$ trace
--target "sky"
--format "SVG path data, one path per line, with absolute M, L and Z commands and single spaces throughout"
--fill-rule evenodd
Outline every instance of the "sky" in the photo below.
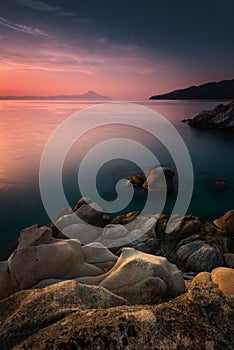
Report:
M 79 94 L 92 90 L 117 100 L 143 100 L 152 95 L 207 82 L 234 78 L 234 29 L 233 24 L 234 2 L 230 0 L 124 0 L 9 0 L 0 2 L 0 95 L 40 95 Z

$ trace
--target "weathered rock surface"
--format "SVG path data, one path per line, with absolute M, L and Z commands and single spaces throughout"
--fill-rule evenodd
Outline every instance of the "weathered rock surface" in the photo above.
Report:
M 216 107 L 212 110 L 208 111 L 204 111 L 199 114 L 189 121 L 188 124 L 189 126 L 197 128 L 214 128 L 219 129 L 217 128 L 233 129 L 234 127 L 234 101 L 232 101 L 232 102 L 226 105 L 221 104 Z
M 3 350 L 10 349 L 12 338 L 16 344 L 14 350 L 25 349 L 35 349 L 39 350 L 56 349 L 120 349 L 139 350 L 145 349 L 164 350 L 173 350 L 184 349 L 193 350 L 222 349 L 233 350 L 234 318 L 232 306 L 219 289 L 211 282 L 196 284 L 186 293 L 166 303 L 154 306 L 123 306 L 109 309 L 87 310 L 77 310 L 67 315 L 62 315 L 50 324 L 36 322 L 30 336 L 30 326 L 26 333 L 17 332 L 20 328 L 22 323 L 15 324 L 12 318 L 8 323 L 8 329 L 10 329 L 10 323 L 14 323 L 16 336 L 8 336 L 4 333 L 5 337 L 1 336 L 0 341 L 5 340 L 5 349 L 2 345 Z M 21 313 L 18 312 L 18 320 Z M 19 337 L 23 333 L 23 336 Z
M 181 245 L 177 251 L 177 264 L 179 268 L 183 269 L 183 271 L 196 271 L 194 272 L 210 271 L 216 267 L 223 266 L 224 263 L 221 249 L 216 245 L 210 246 L 212 245 L 200 240 L 196 240 L 193 242 L 186 243 Z
M 19 342 L 41 329 L 55 323 L 69 314 L 75 311 L 93 308 L 118 306 L 128 304 L 128 302 L 122 298 L 115 295 L 109 291 L 101 287 L 92 286 L 88 286 L 80 284 L 74 280 L 68 280 L 63 282 L 57 283 L 41 289 L 27 290 L 21 291 L 0 302 L 0 349 L 10 349 Z
M 218 287 L 226 297 L 230 298 L 230 301 L 233 302 L 233 306 L 234 304 L 234 269 L 230 268 L 223 267 L 219 267 L 215 269 L 210 273 L 206 272 L 202 272 L 197 275 L 193 280 L 191 284 L 191 287 L 195 286 L 198 283 L 210 282 L 211 281 L 217 285 Z
M 170 299 L 173 297 L 177 296 L 185 291 L 185 286 L 182 274 L 177 268 L 176 266 L 168 262 L 166 258 L 143 253 L 131 248 L 124 248 L 120 257 L 112 269 L 105 274 L 98 276 L 78 278 L 77 281 L 87 284 L 101 286 L 126 299 L 132 304 L 153 304 Z
M 217 284 L 219 288 L 223 293 L 225 295 L 228 297 L 234 297 L 234 269 L 222 267 L 218 267 L 211 272 L 211 277 L 213 282 Z

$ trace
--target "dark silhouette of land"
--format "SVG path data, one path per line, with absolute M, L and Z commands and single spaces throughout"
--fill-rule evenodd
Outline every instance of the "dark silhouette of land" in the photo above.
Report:
M 211 82 L 201 85 L 197 86 L 193 86 L 186 88 L 177 90 L 167 93 L 159 95 L 154 95 L 149 98 L 151 100 L 164 100 L 171 99 L 169 100 L 190 99 L 234 99 L 234 79 L 230 80 L 225 80 L 218 82 Z

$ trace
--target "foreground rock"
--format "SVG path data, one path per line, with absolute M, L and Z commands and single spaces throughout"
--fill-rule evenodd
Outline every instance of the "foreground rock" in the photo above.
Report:
M 188 125 L 192 127 L 199 128 L 213 128 L 220 129 L 218 128 L 230 129 L 234 129 L 234 101 L 232 101 L 232 102 L 226 105 L 221 104 L 216 107 L 212 110 L 208 111 L 204 111 L 199 114 L 192 119 L 188 121 Z
M 161 350 L 196 349 L 202 350 L 213 349 L 233 350 L 234 321 L 232 305 L 213 282 L 197 282 L 188 292 L 169 302 L 155 306 L 123 306 L 109 309 L 85 310 L 69 310 L 68 314 L 63 314 L 47 323 L 38 319 L 35 321 L 34 328 L 28 327 L 27 333 L 21 332 L 20 314 L 23 320 L 22 308 L 18 315 L 18 324 L 12 318 L 8 320 L 8 329 L 4 325 L 4 330 L 10 330 L 10 324 L 14 325 L 15 338 L 10 332 L 10 338 L 5 332 L 1 333 L 0 341 L 4 344 L 3 350 L 11 348 L 13 338 L 16 345 L 13 349 L 35 349 L 39 350 L 52 349 L 120 349 L 138 350 L 147 349 Z
M 105 274 L 98 276 L 79 278 L 76 280 L 80 282 L 91 285 L 99 285 L 128 300 L 132 304 L 155 304 L 170 299 L 179 295 L 185 291 L 185 285 L 181 271 L 178 270 L 176 266 L 168 262 L 166 258 L 143 253 L 131 248 L 124 248 L 117 262 L 111 270 Z
M 0 349 L 10 349 L 19 342 L 41 329 L 46 327 L 62 319 L 75 311 L 94 308 L 109 307 L 124 305 L 128 304 L 126 300 L 115 295 L 102 287 L 88 286 L 80 284 L 74 280 L 68 280 L 63 282 L 57 283 L 42 289 L 28 290 L 19 292 L 0 302 Z

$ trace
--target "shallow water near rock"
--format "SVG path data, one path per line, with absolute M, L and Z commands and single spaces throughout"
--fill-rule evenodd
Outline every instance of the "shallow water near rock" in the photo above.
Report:
M 20 230 L 35 223 L 44 224 L 50 222 L 41 202 L 38 181 L 38 173 L 40 160 L 43 149 L 49 137 L 53 131 L 61 122 L 74 113 L 95 103 L 38 101 L 1 101 L 0 106 L 1 133 L 0 194 L 0 204 L 1 210 L 0 257 L 5 258 L 9 247 L 18 236 Z M 193 129 L 180 122 L 183 118 L 190 118 L 205 109 L 210 109 L 215 107 L 220 101 L 150 101 L 148 102 L 136 102 L 159 112 L 174 125 L 182 137 L 190 153 L 193 165 L 195 181 L 193 197 L 188 212 L 203 218 L 213 218 L 223 215 L 225 211 L 234 208 L 233 197 L 233 190 L 234 166 L 233 159 L 234 141 L 233 132 L 218 130 L 199 130 Z M 161 164 L 175 170 L 175 165 L 170 155 L 162 144 L 139 129 L 134 129 L 112 125 L 98 128 L 89 132 L 78 141 L 72 148 L 67 157 L 64 164 L 63 181 L 65 192 L 71 206 L 81 197 L 77 183 L 77 171 L 82 157 L 95 145 L 110 138 L 119 137 L 131 137 L 144 145 L 155 153 Z M 128 178 L 141 171 L 136 164 L 122 159 L 116 159 L 105 164 L 100 170 L 97 177 L 97 186 L 100 193 L 106 200 L 112 200 L 116 197 L 115 188 L 116 182 L 123 178 Z M 140 189 L 135 192 L 133 200 L 122 212 L 141 210 L 143 206 L 147 195 L 144 190 Z M 206 185 L 212 183 L 212 179 L 225 179 L 228 184 L 223 190 Z M 176 193 L 172 193 L 168 197 L 164 211 L 170 213 L 176 198 Z M 91 163 L 88 172 L 95 171 Z

